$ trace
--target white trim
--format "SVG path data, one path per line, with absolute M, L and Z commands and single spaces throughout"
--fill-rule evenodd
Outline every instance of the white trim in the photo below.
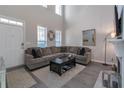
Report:
M 91 59 L 91 61 L 99 63 L 104 63 L 104 61 L 101 60 Z M 112 65 L 114 63 L 110 62 L 106 62 L 108 64 Z

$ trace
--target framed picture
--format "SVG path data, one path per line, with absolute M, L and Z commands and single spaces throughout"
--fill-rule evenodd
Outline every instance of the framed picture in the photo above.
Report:
M 82 34 L 83 40 L 83 45 L 86 46 L 95 46 L 96 44 L 96 34 L 95 29 L 90 29 L 86 30 L 82 31 L 83 36 Z

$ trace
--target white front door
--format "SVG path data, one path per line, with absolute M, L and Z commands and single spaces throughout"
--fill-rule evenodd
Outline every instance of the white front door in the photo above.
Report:
M 24 56 L 23 58 L 24 54 L 24 50 L 23 45 L 24 41 L 23 34 L 24 36 L 23 32 L 24 32 L 23 26 L 21 27 L 22 26 L 17 26 L 6 24 L 4 24 L 0 23 L 0 56 L 2 56 L 5 62 L 6 67 L 8 68 L 13 67 L 24 64 Z

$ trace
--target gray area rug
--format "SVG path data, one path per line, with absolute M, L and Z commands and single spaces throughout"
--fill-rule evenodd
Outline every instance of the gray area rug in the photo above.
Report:
M 8 88 L 28 88 L 34 85 L 35 83 L 36 85 L 36 82 L 29 74 L 24 68 L 19 68 L 21 69 L 17 69 L 13 71 L 7 73 L 7 82 Z
M 52 88 L 60 88 L 61 87 L 74 77 L 85 68 L 85 66 L 77 64 L 76 67 L 73 68 L 68 71 L 61 76 L 60 76 L 57 74 L 49 70 L 49 66 L 44 68 L 39 69 L 32 72 L 35 76 L 43 82 L 47 87 Z

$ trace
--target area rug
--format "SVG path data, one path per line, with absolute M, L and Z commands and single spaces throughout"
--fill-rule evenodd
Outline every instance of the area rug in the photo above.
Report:
M 94 86 L 94 88 L 104 88 L 102 84 L 102 72 L 104 71 L 100 71 L 99 75 Z
M 59 88 L 63 86 L 65 84 L 75 76 L 81 71 L 85 68 L 85 66 L 77 64 L 76 67 L 73 68 L 63 74 L 61 75 L 63 76 L 60 76 L 54 72 L 53 72 L 49 70 L 49 66 L 44 68 L 42 68 L 32 72 L 35 76 L 43 82 L 47 87 L 52 88 Z
M 19 69 L 12 71 L 8 72 L 7 75 L 7 82 L 8 88 L 28 88 L 34 85 L 35 83 L 36 85 L 36 82 L 24 68 L 19 68 Z

